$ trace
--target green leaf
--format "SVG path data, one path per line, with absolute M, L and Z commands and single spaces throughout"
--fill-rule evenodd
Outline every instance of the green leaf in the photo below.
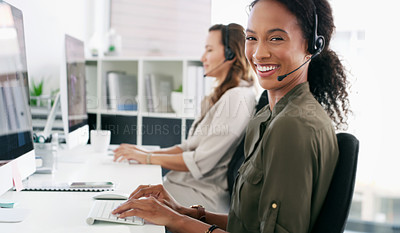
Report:
M 181 84 L 177 89 L 174 90 L 174 92 L 183 92 L 183 88 Z
M 31 81 L 31 85 L 30 92 L 31 96 L 38 96 L 42 95 L 43 89 L 44 81 L 42 78 L 41 80 L 37 85 L 34 80 L 33 78 Z

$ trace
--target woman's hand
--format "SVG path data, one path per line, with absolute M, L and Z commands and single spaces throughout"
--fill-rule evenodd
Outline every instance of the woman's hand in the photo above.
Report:
M 162 203 L 152 196 L 151 197 L 140 199 L 130 199 L 118 207 L 114 210 L 113 210 L 112 214 L 116 215 L 121 218 L 132 216 L 136 216 L 140 217 L 149 222 L 159 225 L 163 225 L 167 227 L 171 226 L 179 220 L 183 216 L 176 212 L 166 205 Z
M 209 226 L 197 220 L 197 210 L 190 208 L 186 208 L 177 203 L 174 198 L 170 195 L 164 187 L 161 185 L 141 185 L 130 195 L 129 200 L 121 205 L 112 212 L 112 214 L 120 215 L 118 217 L 122 218 L 130 216 L 137 216 L 157 225 L 163 225 L 172 231 L 179 229 L 183 232 L 203 232 L 210 227 Z M 228 218 L 226 214 L 219 214 L 207 213 L 207 223 L 220 225 L 222 229 L 226 229 L 227 220 Z
M 137 145 L 123 143 L 115 150 L 118 150 L 120 148 L 124 148 L 131 149 L 139 151 L 146 153 L 148 153 L 148 151 L 143 148 L 138 147 Z
M 158 185 L 140 185 L 137 189 L 133 191 L 129 198 L 130 199 L 138 199 L 142 197 L 153 197 L 158 201 L 166 205 L 172 209 L 180 213 L 184 209 L 168 192 L 164 187 L 164 186 L 160 184 Z
M 116 161 L 120 162 L 126 160 L 136 160 L 137 162 L 141 164 L 145 164 L 146 162 L 147 152 L 141 151 L 143 150 L 138 150 L 136 146 L 127 144 L 124 144 L 114 150 L 114 161 Z
M 123 218 L 131 216 L 135 216 L 140 217 L 149 222 L 158 225 L 162 225 L 173 232 L 177 231 L 184 232 L 205 232 L 210 226 L 204 223 L 185 216 L 178 213 L 166 205 L 157 200 L 156 198 L 151 196 L 151 197 L 139 199 L 130 199 L 112 211 L 112 213 L 120 218 Z

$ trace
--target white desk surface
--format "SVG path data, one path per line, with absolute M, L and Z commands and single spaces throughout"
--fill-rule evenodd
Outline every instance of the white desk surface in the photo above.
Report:
M 98 192 L 49 192 L 27 191 L 16 192 L 14 191 L 9 191 L 0 197 L 2 198 L 15 201 L 19 204 L 15 207 L 29 209 L 30 213 L 25 220 L 19 223 L 0 223 L 0 229 L 1 233 L 12 233 L 35 232 L 41 233 L 52 232 L 50 233 L 93 232 L 99 233 L 108 232 L 118 233 L 131 232 L 129 233 L 138 232 L 165 232 L 164 227 L 147 224 L 143 226 L 133 226 L 120 224 L 97 222 L 93 225 L 87 225 L 86 220 L 94 200 L 92 196 Z M 113 163 L 111 155 L 95 153 L 89 145 L 78 148 L 68 151 L 60 151 L 57 157 L 58 161 L 56 170 L 51 174 L 35 174 L 29 178 L 32 182 L 53 182 L 58 183 L 62 182 L 83 181 L 111 181 L 117 184 L 116 191 L 120 191 L 126 193 L 131 193 L 139 184 L 162 184 L 161 167 L 154 165 L 130 165 L 127 163 Z

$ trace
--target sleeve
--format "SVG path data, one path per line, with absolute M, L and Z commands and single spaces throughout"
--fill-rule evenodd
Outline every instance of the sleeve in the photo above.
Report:
M 183 150 L 181 151 L 185 151 L 184 152 L 188 150 L 188 144 L 187 140 L 184 140 L 181 144 L 177 145 L 179 147 Z
M 214 107 L 210 111 L 210 115 L 205 117 L 211 117 L 211 119 L 203 119 L 202 123 L 206 121 L 211 123 L 207 125 L 199 124 L 194 135 L 179 146 L 189 146 L 188 151 L 183 152 L 183 157 L 184 161 L 194 178 L 198 179 L 215 168 L 229 150 L 234 149 L 231 147 L 236 146 L 237 140 L 241 137 L 253 113 L 255 104 L 255 100 L 251 98 L 253 95 L 249 94 L 245 95 L 238 90 L 230 91 L 224 94 Z M 190 148 L 191 140 L 200 140 L 195 148 Z
M 265 233 L 274 232 L 308 232 L 310 221 L 310 215 L 313 187 L 313 182 L 314 176 L 317 176 L 317 161 L 315 141 L 315 135 L 309 130 L 302 126 L 298 119 L 287 117 L 286 120 L 276 124 L 273 129 L 266 133 L 264 136 L 266 140 L 263 140 L 261 152 L 264 156 L 261 156 L 261 163 L 264 169 L 263 174 L 263 181 L 259 203 L 259 207 L 260 230 Z
M 188 136 L 189 134 L 189 136 L 187 140 L 182 141 L 182 143 L 178 145 L 177 146 L 181 148 L 184 152 L 189 150 L 189 145 L 192 140 L 191 141 L 191 136 L 194 130 L 194 128 L 193 128 L 196 123 L 201 119 L 199 117 L 194 120 L 189 130 Z

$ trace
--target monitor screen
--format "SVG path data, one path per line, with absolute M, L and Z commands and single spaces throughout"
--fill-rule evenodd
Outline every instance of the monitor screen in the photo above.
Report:
M 5 162 L 16 158 L 28 152 L 33 150 L 31 116 L 29 106 L 29 93 L 26 56 L 22 12 L 16 8 L 6 3 L 0 3 L 1 12 L 0 13 L 0 162 Z
M 65 45 L 67 80 L 68 109 L 68 121 L 69 133 L 87 124 L 88 117 L 87 113 L 86 104 L 86 90 L 85 67 L 84 46 L 83 42 L 73 37 L 66 35 L 65 40 Z
M 0 2 L 0 196 L 13 186 L 13 181 L 18 184 L 24 179 L 35 172 L 35 155 L 33 147 L 31 117 L 29 105 L 29 92 L 26 59 L 24 32 L 22 13 L 20 10 L 4 2 Z

